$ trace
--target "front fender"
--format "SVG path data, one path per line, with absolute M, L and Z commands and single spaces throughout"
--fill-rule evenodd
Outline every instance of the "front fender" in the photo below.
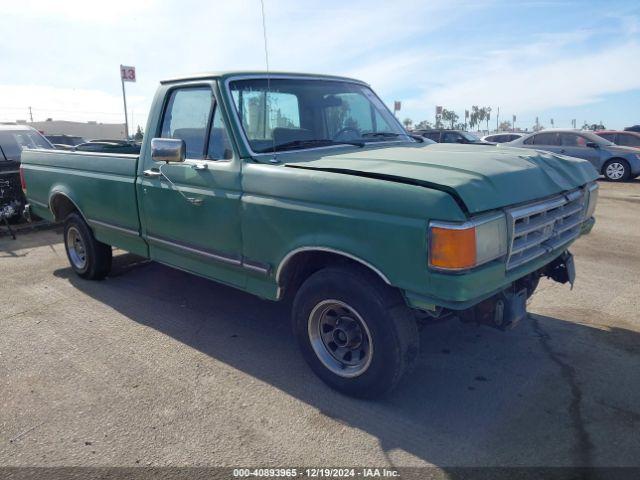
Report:
M 628 162 L 630 167 L 632 176 L 635 176 L 640 174 L 640 158 L 635 154 L 628 154 L 625 158 Z M 638 149 L 638 155 L 640 155 L 640 149 Z

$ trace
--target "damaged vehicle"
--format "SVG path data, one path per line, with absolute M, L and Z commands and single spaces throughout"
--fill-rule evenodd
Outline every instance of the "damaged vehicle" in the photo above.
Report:
M 38 131 L 26 125 L 2 124 L 0 128 L 0 224 L 4 224 L 8 227 L 9 223 L 15 223 L 20 220 L 26 203 L 20 182 L 19 169 L 21 152 L 25 148 L 35 148 L 50 149 L 55 148 Z
M 34 150 L 24 151 L 22 167 L 30 210 L 43 217 L 65 222 L 64 240 L 71 267 L 82 278 L 100 280 L 109 274 L 113 246 L 268 299 L 291 302 L 292 323 L 303 357 L 318 376 L 330 386 L 351 396 L 376 397 L 393 389 L 415 361 L 419 350 L 418 319 L 454 316 L 504 329 L 526 319 L 526 302 L 543 276 L 564 283 L 574 283 L 575 269 L 570 244 L 593 227 L 598 188 L 596 170 L 585 160 L 530 149 L 482 148 L 460 144 L 431 144 L 410 136 L 366 83 L 348 78 L 316 75 L 232 72 L 201 75 L 162 81 L 152 106 L 140 155 Z

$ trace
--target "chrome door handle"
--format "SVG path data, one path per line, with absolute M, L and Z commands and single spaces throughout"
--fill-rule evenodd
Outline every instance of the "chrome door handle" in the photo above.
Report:
M 142 172 L 145 177 L 153 178 L 157 178 L 161 176 L 161 172 L 158 170 L 153 169 L 149 169 Z
M 200 171 L 209 169 L 207 163 L 203 163 L 205 162 L 201 163 L 196 163 L 192 164 L 192 169 Z

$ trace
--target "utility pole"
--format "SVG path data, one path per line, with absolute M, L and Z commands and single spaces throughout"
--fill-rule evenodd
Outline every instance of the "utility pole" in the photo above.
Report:
M 30 122 L 33 123 L 32 107 L 30 106 L 29 105 L 29 110 Z
M 499 107 L 497 107 L 496 124 L 496 132 L 500 131 L 499 130 L 499 118 L 500 112 Z

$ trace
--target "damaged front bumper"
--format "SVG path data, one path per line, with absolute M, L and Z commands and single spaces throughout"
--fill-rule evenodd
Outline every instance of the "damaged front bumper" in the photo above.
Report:
M 573 254 L 566 250 L 541 267 L 514 280 L 510 284 L 479 299 L 460 304 L 438 305 L 416 302 L 412 306 L 411 297 L 407 296 L 410 306 L 423 311 L 426 317 L 437 318 L 448 316 L 457 316 L 461 321 L 487 325 L 503 330 L 513 327 L 527 316 L 526 301 L 533 294 L 541 277 L 546 277 L 563 284 L 568 283 L 573 286 L 576 275 Z
M 527 316 L 526 301 L 534 292 L 541 277 L 547 277 L 562 284 L 567 283 L 573 286 L 575 279 L 575 268 L 573 256 L 569 251 L 565 251 L 563 254 L 550 263 L 543 269 L 534 272 L 516 281 L 506 289 L 470 308 L 457 312 L 457 316 L 464 322 L 472 322 L 486 325 L 503 330 L 510 328 L 516 325 Z

